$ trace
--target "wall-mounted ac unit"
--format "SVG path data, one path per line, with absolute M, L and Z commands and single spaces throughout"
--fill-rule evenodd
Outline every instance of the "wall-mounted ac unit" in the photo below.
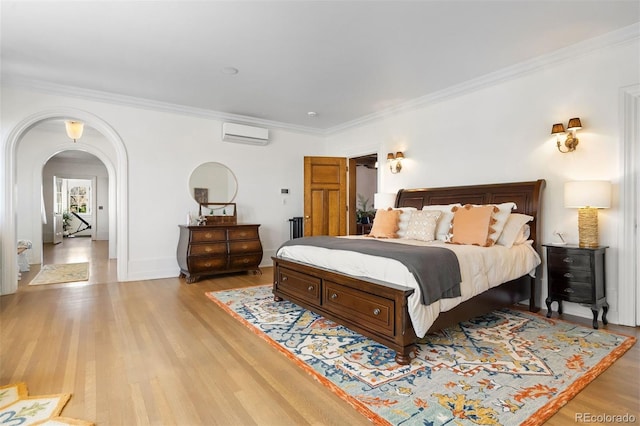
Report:
M 259 145 L 266 145 L 269 141 L 269 133 L 268 129 L 251 126 L 232 123 L 223 123 L 222 128 L 222 141 L 241 143 Z

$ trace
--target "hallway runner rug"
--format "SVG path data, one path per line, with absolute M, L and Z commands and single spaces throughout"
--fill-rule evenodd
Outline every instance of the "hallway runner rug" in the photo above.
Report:
M 22 382 L 3 386 L 0 386 L 0 424 L 5 425 L 19 425 L 23 426 L 32 425 L 71 426 L 90 426 L 94 423 L 81 420 L 63 417 L 59 417 L 61 412 L 72 395 L 67 393 L 50 395 L 36 396 L 29 396 L 26 384 Z
M 54 264 L 44 265 L 29 285 L 37 285 L 61 283 L 83 281 L 87 281 L 89 276 L 89 263 L 83 263 L 61 264 Z
M 416 356 L 409 365 L 401 366 L 394 362 L 394 351 L 333 322 L 287 301 L 274 302 L 271 285 L 205 293 L 210 299 L 312 375 L 376 424 L 409 425 L 440 425 L 445 424 L 468 425 L 527 425 L 540 424 L 554 414 L 589 383 L 625 353 L 636 342 L 635 338 L 585 327 L 517 310 L 500 310 L 462 323 L 420 340 Z

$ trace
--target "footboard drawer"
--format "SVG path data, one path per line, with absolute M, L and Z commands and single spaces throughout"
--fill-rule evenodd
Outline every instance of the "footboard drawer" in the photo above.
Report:
M 300 273 L 284 268 L 279 268 L 276 286 L 279 291 L 289 294 L 294 297 L 297 297 L 311 303 L 318 305 L 320 304 L 320 295 L 321 281 L 319 278 Z
M 394 332 L 394 301 L 368 293 L 333 282 L 325 280 L 324 283 L 323 307 L 328 310 L 338 315 L 348 318 L 358 318 L 359 323 L 375 331 L 382 331 L 388 334 Z

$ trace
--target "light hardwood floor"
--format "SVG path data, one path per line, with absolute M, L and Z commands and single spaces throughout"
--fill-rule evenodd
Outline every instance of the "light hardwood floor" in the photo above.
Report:
M 205 297 L 207 291 L 272 283 L 271 268 L 264 268 L 263 275 L 241 274 L 208 279 L 189 285 L 176 278 L 118 283 L 115 279 L 115 261 L 106 259 L 106 242 L 92 242 L 85 238 L 65 239 L 63 246 L 45 246 L 45 263 L 91 262 L 89 282 L 34 286 L 27 285 L 40 268 L 36 266 L 24 274 L 17 293 L 0 297 L 0 385 L 25 380 L 32 395 L 68 392 L 74 394 L 63 412 L 64 416 L 94 421 L 99 425 L 346 425 L 370 424 L 366 418 Z M 550 425 L 575 424 L 575 413 L 608 414 L 632 414 L 640 421 L 639 399 L 640 348 L 636 345 L 548 421 Z M 638 328 L 609 325 L 608 329 L 638 336 Z M 568 318 L 586 325 L 591 324 L 589 319 Z

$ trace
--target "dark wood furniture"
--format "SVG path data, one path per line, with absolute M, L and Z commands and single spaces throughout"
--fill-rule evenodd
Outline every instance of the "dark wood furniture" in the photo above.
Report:
M 186 277 L 187 284 L 195 282 L 202 276 L 243 271 L 253 271 L 260 272 L 259 265 L 263 256 L 263 251 L 258 230 L 260 225 L 254 224 L 217 224 L 219 225 L 196 226 L 188 226 L 180 225 L 180 235 L 177 250 L 177 258 L 180 269 L 180 278 Z
M 409 364 L 416 337 L 409 315 L 407 298 L 414 291 L 406 287 L 360 277 L 351 276 L 304 263 L 273 257 L 274 267 L 274 277 L 273 294 L 276 301 L 285 299 L 324 316 L 385 345 L 396 351 L 396 361 L 400 364 Z M 515 202 L 518 208 L 514 211 L 530 215 L 534 218 L 530 225 L 534 247 L 538 249 L 540 222 L 541 194 L 546 181 L 539 180 L 529 182 L 402 190 L 397 192 L 395 207 L 415 207 L 420 209 L 425 205 L 460 203 L 485 204 L 492 203 Z M 529 310 L 539 311 L 537 301 L 540 296 L 539 279 L 525 275 L 484 292 L 448 311 L 441 313 L 430 329 L 434 331 L 498 308 L 508 306 L 529 298 Z
M 603 310 L 602 321 L 605 326 L 608 322 L 606 318 L 609 306 L 606 300 L 605 255 L 607 247 L 586 248 L 570 245 L 559 246 L 555 245 L 543 245 L 546 247 L 548 296 L 545 301 L 547 306 L 547 318 L 552 316 L 552 302 L 557 301 L 559 314 L 563 313 L 562 301 L 573 302 L 589 306 L 593 314 L 593 328 L 598 330 L 598 315 L 601 307 Z

